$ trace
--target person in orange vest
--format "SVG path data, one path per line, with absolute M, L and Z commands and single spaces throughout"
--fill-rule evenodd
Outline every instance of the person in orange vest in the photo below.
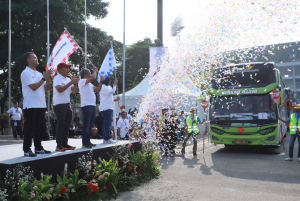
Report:
M 290 118 L 286 121 L 282 119 L 279 116 L 279 120 L 287 124 L 289 123 L 290 125 L 290 133 L 289 150 L 289 157 L 284 160 L 286 161 L 293 161 L 293 154 L 294 144 L 296 140 L 297 137 L 298 141 L 298 160 L 300 163 L 300 133 L 299 129 L 300 125 L 299 121 L 300 113 L 300 104 L 298 104 L 294 106 L 295 113 L 291 114 Z

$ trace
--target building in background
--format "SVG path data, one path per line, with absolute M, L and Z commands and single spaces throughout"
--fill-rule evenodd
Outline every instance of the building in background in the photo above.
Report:
M 184 19 L 183 19 L 180 14 L 172 23 L 170 27 L 170 30 L 171 36 L 175 37 L 175 42 L 179 42 L 180 40 L 180 33 L 185 27 L 184 23 Z

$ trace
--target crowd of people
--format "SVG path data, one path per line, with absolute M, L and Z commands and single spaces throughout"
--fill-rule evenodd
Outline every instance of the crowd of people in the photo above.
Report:
M 54 74 L 53 70 L 49 69 L 42 73 L 38 72 L 35 67 L 39 65 L 37 56 L 32 52 L 28 52 L 23 56 L 28 65 L 22 72 L 21 77 L 23 100 L 23 111 L 16 102 L 13 107 L 7 111 L 7 116 L 13 126 L 14 137 L 17 138 L 17 132 L 23 140 L 23 146 L 24 156 L 30 157 L 34 157 L 38 154 L 47 154 L 52 152 L 44 149 L 41 142 L 46 131 L 47 126 L 51 126 L 52 134 L 56 142 L 56 151 L 74 150 L 76 147 L 68 144 L 68 138 L 73 137 L 81 136 L 82 140 L 82 148 L 91 148 L 96 146 L 96 144 L 91 143 L 90 139 L 103 139 L 104 144 L 116 143 L 112 138 L 121 140 L 132 139 L 138 140 L 151 139 L 159 141 L 161 149 L 167 154 L 169 153 L 173 154 L 178 140 L 186 137 L 184 141 L 190 137 L 198 134 L 198 129 L 192 129 L 200 123 L 200 119 L 193 116 L 193 112 L 191 111 L 192 116 L 188 119 L 182 111 L 178 116 L 172 108 L 169 113 L 167 108 L 164 108 L 161 115 L 149 113 L 144 118 L 137 122 L 135 117 L 138 112 L 138 108 L 130 109 L 127 113 L 124 106 L 120 106 L 120 112 L 113 116 L 113 112 L 114 102 L 121 100 L 118 96 L 114 98 L 118 81 L 114 80 L 113 87 L 110 86 L 111 80 L 111 76 L 102 76 L 96 67 L 93 68 L 93 74 L 87 69 L 82 69 L 80 73 L 80 79 L 74 75 L 69 76 L 71 65 L 64 63 L 58 64 L 56 68 L 58 73 L 54 76 L 53 83 L 53 107 L 56 118 L 50 119 L 51 125 L 46 125 L 45 115 L 46 107 L 45 92 L 50 89 L 50 76 Z M 72 110 L 70 104 L 70 93 L 77 93 L 80 89 L 82 122 L 76 113 L 72 120 Z M 100 96 L 99 114 L 96 117 L 96 98 L 95 91 Z M 117 133 L 113 133 L 112 119 L 116 117 Z M 96 79 L 97 75 L 101 77 L 97 87 L 92 84 Z M 31 151 L 32 141 L 32 137 L 34 141 L 35 152 Z M 4 126 L 4 122 L 1 118 L 0 121 L 1 130 Z M 184 147 L 182 152 L 184 155 Z

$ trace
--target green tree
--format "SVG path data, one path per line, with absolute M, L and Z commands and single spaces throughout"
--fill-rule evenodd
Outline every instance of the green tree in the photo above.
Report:
M 12 86 L 12 99 L 17 100 L 18 92 L 20 97 L 21 86 L 20 75 L 26 65 L 23 56 L 25 52 L 32 51 L 38 56 L 40 65 L 37 68 L 38 71 L 44 71 L 47 61 L 47 1 L 33 0 L 14 0 L 12 3 L 12 66 L 11 80 Z M 49 7 L 50 14 L 49 18 L 50 26 L 50 53 L 64 29 L 65 26 L 74 37 L 79 46 L 84 47 L 84 8 L 85 0 L 51 0 Z M 100 29 L 87 25 L 87 41 L 88 55 L 95 66 L 99 67 L 101 64 L 110 46 L 110 41 L 113 41 L 115 52 L 122 51 L 122 45 L 119 41 L 114 41 L 112 36 L 108 35 Z M 0 40 L 1 44 L 0 51 L 0 80 L 8 80 L 8 31 L 9 25 L 8 4 L 8 0 L 0 1 Z M 87 18 L 92 17 L 96 19 L 105 18 L 108 12 L 107 9 L 109 3 L 102 0 L 89 0 L 87 3 Z M 84 57 L 79 49 L 69 57 L 69 63 L 74 64 L 71 73 L 79 75 L 80 69 L 84 68 Z M 3 113 L 5 104 L 8 99 L 8 81 L 0 83 L 0 88 L 2 92 L 0 100 L 1 113 Z M 116 58 L 119 62 L 122 59 L 116 53 Z M 90 63 L 87 68 L 92 69 Z
M 152 41 L 150 38 L 144 38 L 144 40 L 138 41 L 135 43 L 131 45 L 126 47 L 126 52 L 125 73 L 125 91 L 127 91 L 133 88 L 141 82 L 145 76 L 149 71 L 149 47 L 154 46 L 156 46 Z M 121 64 L 118 68 L 117 79 L 118 77 L 118 85 L 119 93 L 122 93 L 123 75 L 122 77 L 123 68 L 123 64 Z

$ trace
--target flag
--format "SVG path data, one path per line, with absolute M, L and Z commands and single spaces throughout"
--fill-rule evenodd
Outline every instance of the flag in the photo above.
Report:
M 79 47 L 66 30 L 65 30 L 58 40 L 53 49 L 51 54 L 49 58 L 46 66 L 46 70 L 52 69 L 53 71 L 52 77 L 53 77 L 57 70 L 57 65 L 62 62 L 65 62 L 68 57 L 76 50 L 79 48 Z
M 117 66 L 116 67 L 116 62 L 113 49 L 113 46 L 111 46 L 101 66 L 99 71 L 101 75 L 105 78 L 109 75 L 112 74 L 113 71 L 116 70 Z M 97 80 L 100 84 L 100 76 L 97 76 Z

